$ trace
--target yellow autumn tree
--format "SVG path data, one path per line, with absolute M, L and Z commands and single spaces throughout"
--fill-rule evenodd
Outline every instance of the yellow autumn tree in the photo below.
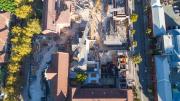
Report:
M 9 94 L 11 94 L 15 92 L 15 91 L 14 87 L 10 86 L 8 86 L 5 88 L 5 92 Z
M 142 58 L 140 54 L 137 54 L 132 57 L 132 62 L 133 60 L 134 64 L 138 64 L 142 62 Z
M 17 78 L 12 75 L 9 75 L 6 80 L 7 80 L 6 84 L 9 85 L 13 85 L 15 83 L 16 79 Z
M 12 32 L 14 36 L 20 36 L 21 32 L 22 34 L 23 29 L 22 28 L 18 26 L 15 26 L 13 27 L 11 32 Z
M 132 29 L 131 31 L 131 35 L 134 35 L 136 32 L 136 30 Z
M 17 54 L 12 54 L 10 60 L 10 61 L 14 63 L 15 62 L 20 62 L 22 58 L 23 57 Z
M 32 11 L 32 7 L 28 5 L 24 5 L 20 7 L 15 10 L 15 15 L 20 18 L 24 19 L 28 17 L 31 13 Z
M 15 89 L 14 86 L 7 86 L 5 87 L 5 91 L 7 95 L 8 96 L 4 99 L 2 100 L 4 101 L 20 101 L 18 97 L 18 94 Z
M 24 56 L 30 53 L 31 51 L 31 46 L 26 44 L 21 44 L 23 45 L 17 45 L 12 48 L 13 53 L 17 54 L 23 57 Z
M 20 68 L 20 67 L 19 63 L 10 63 L 8 66 L 8 72 L 14 74 L 12 73 L 16 73 L 19 72 Z
M 136 47 L 137 47 L 138 44 L 137 41 L 134 40 L 132 43 L 133 46 Z
M 22 0 L 14 0 L 14 1 L 16 5 L 17 6 L 18 6 L 24 1 Z
M 19 37 L 15 36 L 12 38 L 11 37 L 11 42 L 13 45 L 18 44 L 19 40 Z
M 131 22 L 133 22 L 133 23 L 137 21 L 138 19 L 138 15 L 135 13 L 133 13 L 130 18 Z
M 21 41 L 21 43 L 25 44 L 30 45 L 32 41 L 32 39 L 26 36 L 23 36 L 20 41 Z
M 23 28 L 25 29 L 23 33 L 27 36 L 30 37 L 31 37 L 35 34 L 40 34 L 41 30 L 41 28 L 40 23 L 38 19 L 32 19 L 27 23 L 27 27 Z

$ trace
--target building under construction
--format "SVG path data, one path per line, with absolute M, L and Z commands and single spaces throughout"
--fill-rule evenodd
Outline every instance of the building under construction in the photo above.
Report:
M 73 75 L 75 71 L 80 70 L 85 71 L 87 74 L 87 78 L 85 82 L 85 86 L 87 84 L 94 84 L 102 86 L 102 85 L 115 87 L 122 88 L 127 88 L 128 86 L 127 81 L 128 83 L 127 78 L 126 76 L 129 69 L 128 62 L 129 64 L 128 53 L 128 49 L 129 41 L 128 43 L 129 37 L 129 33 L 128 29 L 129 23 L 129 12 L 128 4 L 129 4 L 127 0 L 113 0 L 105 2 L 101 2 L 101 0 L 96 0 L 98 1 L 94 2 L 94 7 L 89 11 L 90 15 L 89 19 L 83 29 L 81 26 L 79 30 L 85 29 L 82 33 L 82 36 L 77 33 L 79 37 L 73 37 L 72 41 L 73 40 L 78 40 L 78 43 L 74 44 L 72 45 L 73 57 L 73 61 L 71 64 L 71 72 Z M 105 15 L 102 14 L 103 10 L 102 9 L 104 4 L 108 10 L 106 10 Z M 106 27 L 102 24 L 107 24 Z M 76 10 L 80 9 L 78 7 Z
M 108 27 L 108 29 L 104 36 L 105 37 L 104 44 L 108 46 L 116 46 L 120 48 L 127 48 L 128 42 L 128 37 L 129 31 L 128 33 L 128 28 L 127 28 L 129 24 L 129 15 L 128 0 L 112 0 L 111 4 L 108 6 L 109 10 L 110 11 L 106 14 L 109 14 L 108 20 L 107 24 L 109 24 Z M 123 47 L 120 47 L 121 46 Z

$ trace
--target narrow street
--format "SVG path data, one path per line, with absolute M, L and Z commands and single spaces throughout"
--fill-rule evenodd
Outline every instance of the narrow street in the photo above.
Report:
M 37 72 L 36 73 L 36 77 L 35 81 L 32 81 L 32 84 L 30 86 L 30 90 L 31 100 L 29 101 L 41 101 L 41 97 L 44 97 L 44 93 L 43 92 L 41 83 L 42 77 L 42 73 L 46 67 L 46 63 L 50 61 L 51 60 L 51 56 L 56 50 L 56 48 L 54 44 L 52 44 L 48 50 L 44 52 L 41 52 L 42 56 L 42 57 L 40 60 L 40 61 Z M 41 57 L 41 56 L 38 56 L 40 57 Z
M 146 37 L 146 29 L 144 21 L 144 16 L 145 16 L 143 8 L 144 7 L 143 4 L 144 0 L 139 1 L 139 2 L 136 0 L 134 2 L 134 12 L 137 13 L 138 17 L 138 21 L 134 24 L 134 28 L 136 31 L 136 33 L 134 37 L 135 39 L 138 43 L 138 45 L 136 49 L 136 53 L 140 53 L 141 56 L 143 60 L 139 66 L 138 65 L 138 69 L 137 73 L 139 77 L 138 80 L 139 78 L 139 86 L 141 101 L 149 101 L 148 98 L 149 96 L 148 91 L 147 91 L 150 84 L 149 85 L 150 81 L 150 77 L 149 73 L 150 73 L 148 69 L 147 62 L 146 62 L 147 57 L 146 52 L 147 54 L 146 49 L 146 40 L 147 42 Z

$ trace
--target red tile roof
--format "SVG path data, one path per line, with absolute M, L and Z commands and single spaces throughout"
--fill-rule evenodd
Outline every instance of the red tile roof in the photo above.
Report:
M 72 101 L 133 101 L 133 95 L 132 90 L 124 90 L 116 88 L 72 88 Z
M 64 100 L 67 96 L 68 86 L 68 82 L 69 66 L 69 54 L 67 53 L 60 52 L 56 53 L 53 57 L 52 62 L 53 60 L 53 66 L 48 69 L 46 74 L 48 79 L 51 79 L 53 83 L 53 84 L 50 89 L 53 89 L 54 95 L 56 100 L 54 101 L 64 101 Z
M 9 22 L 10 14 L 8 13 L 0 13 L 0 51 L 2 51 L 3 53 L 6 44 L 7 42 L 8 36 L 8 31 L 9 33 L 8 28 L 7 26 Z M 0 54 L 0 63 L 3 63 L 5 61 L 5 57 L 6 55 L 4 52 L 1 56 Z
M 56 7 L 56 0 L 44 0 L 43 18 L 43 31 L 44 29 L 43 33 L 45 34 L 50 33 L 47 30 L 54 32 L 60 32 L 60 28 L 61 29 L 65 27 L 69 27 L 71 22 L 71 17 L 70 19 L 71 13 L 71 1 L 66 0 L 62 1 L 61 1 L 59 9 L 57 5 Z M 67 8 L 65 9 L 62 8 Z

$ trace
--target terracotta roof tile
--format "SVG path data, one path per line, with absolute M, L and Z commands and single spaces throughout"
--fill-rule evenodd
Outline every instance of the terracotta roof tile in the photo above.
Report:
M 7 42 L 8 36 L 8 31 L 9 33 L 8 29 L 8 25 L 10 17 L 10 14 L 8 13 L 0 13 L 0 51 L 4 51 L 5 46 Z M 1 56 L 0 54 L 0 63 L 4 62 L 5 61 L 5 57 L 6 55 L 4 52 Z
M 128 92 L 130 91 L 125 89 L 111 88 L 72 88 L 72 101 L 132 101 L 131 98 L 133 99 L 132 92 Z
M 60 8 L 57 7 L 59 6 L 55 6 L 56 4 L 56 0 L 44 0 L 43 16 L 43 31 L 44 29 L 43 33 L 46 34 L 50 33 L 49 31 L 56 32 L 60 32 L 60 28 L 61 29 L 65 27 L 69 27 L 71 22 L 71 17 L 70 19 L 71 13 L 71 1 L 67 1 L 65 0 L 62 2 L 61 0 Z M 65 4 L 67 8 L 66 9 L 62 9 L 64 5 L 62 4 Z M 48 31 L 47 31 L 45 30 L 50 30 Z
M 48 69 L 46 73 L 47 77 L 48 78 L 54 81 L 52 82 L 54 83 L 52 87 L 50 88 L 54 89 L 53 92 L 54 90 L 54 94 L 56 101 L 65 101 L 61 99 L 63 99 L 66 98 L 68 89 L 68 82 L 69 66 L 69 54 L 67 53 L 59 52 L 55 54 L 54 55 L 52 60 L 53 66 Z

